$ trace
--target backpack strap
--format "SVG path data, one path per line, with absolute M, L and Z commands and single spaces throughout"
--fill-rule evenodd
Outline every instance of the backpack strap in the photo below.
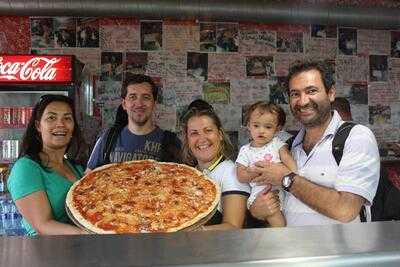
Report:
M 338 166 L 340 162 L 343 155 L 343 152 L 346 140 L 352 128 L 357 124 L 353 122 L 347 121 L 340 126 L 335 134 L 334 138 L 332 142 L 332 153 L 335 159 Z
M 352 128 L 356 125 L 358 124 L 355 123 L 350 121 L 346 121 L 340 126 L 335 134 L 334 138 L 332 142 L 332 153 L 338 166 L 339 166 L 341 160 L 343 155 L 343 152 L 346 140 Z M 367 220 L 367 213 L 365 205 L 364 204 L 361 208 L 360 213 L 360 221 L 362 222 L 366 222 Z
M 164 129 L 164 133 L 161 146 L 162 152 L 161 161 L 169 162 L 173 162 L 180 163 L 181 161 L 180 143 L 177 141 L 178 139 L 177 135 L 173 132 Z
M 117 140 L 117 139 L 123 128 L 124 127 L 116 126 L 112 126 L 112 127 L 108 129 L 104 137 L 104 143 L 102 151 L 102 165 L 104 165 L 110 163 L 110 154 Z
M 292 146 L 295 138 L 297 134 L 295 135 L 294 135 L 287 139 L 285 143 L 288 145 L 289 152 L 292 148 Z

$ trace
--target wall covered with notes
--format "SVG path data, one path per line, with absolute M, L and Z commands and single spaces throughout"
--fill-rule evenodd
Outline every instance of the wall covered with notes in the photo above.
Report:
M 335 70 L 338 95 L 348 98 L 351 103 L 355 121 L 369 126 L 374 132 L 379 142 L 400 140 L 400 29 L 386 30 L 377 30 L 318 25 L 277 25 L 246 23 L 228 23 L 181 21 L 142 21 L 132 18 L 118 19 L 114 18 L 14 17 L 0 17 L 0 25 L 12 25 L 0 31 L 0 53 L 73 54 L 96 76 L 95 101 L 95 118 L 104 128 L 112 122 L 116 106 L 120 103 L 119 93 L 124 73 L 145 73 L 154 78 L 161 91 L 156 117 L 160 127 L 179 131 L 179 116 L 188 104 L 196 98 L 203 98 L 210 102 L 219 113 L 226 129 L 236 144 L 246 142 L 245 130 L 242 126 L 242 108 L 258 100 L 269 100 L 281 104 L 287 112 L 288 119 L 286 129 L 291 130 L 299 128 L 290 113 L 284 82 L 289 66 L 298 60 L 307 59 L 327 59 Z M 93 127 L 85 127 L 94 136 Z

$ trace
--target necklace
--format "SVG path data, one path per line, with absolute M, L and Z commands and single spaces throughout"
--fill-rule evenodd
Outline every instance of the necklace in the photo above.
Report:
M 209 167 L 202 170 L 203 174 L 208 175 L 214 170 L 223 159 L 224 157 L 222 154 L 217 160 L 212 163 Z

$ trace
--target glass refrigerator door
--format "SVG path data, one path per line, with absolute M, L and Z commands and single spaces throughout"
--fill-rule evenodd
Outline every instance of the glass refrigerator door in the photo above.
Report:
M 8 195 L 6 185 L 8 173 L 11 169 L 13 163 L 17 160 L 20 150 L 22 138 L 32 113 L 34 105 L 39 101 L 41 96 L 47 94 L 60 94 L 68 96 L 68 91 L 0 91 L 0 235 L 24 235 L 25 231 L 21 223 L 22 217 L 19 213 L 9 194 Z
M 20 149 L 21 140 L 31 115 L 33 107 L 39 100 L 42 95 L 51 93 L 52 94 L 59 94 L 68 95 L 68 91 L 0 91 L 0 147 L 0 163 L 12 163 L 17 159 Z

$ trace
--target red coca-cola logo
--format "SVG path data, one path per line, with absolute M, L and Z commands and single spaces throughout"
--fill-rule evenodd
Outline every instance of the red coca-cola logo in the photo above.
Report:
M 0 55 L 0 82 L 3 83 L 68 83 L 72 82 L 72 56 L 37 56 L 29 55 L 19 56 Z

